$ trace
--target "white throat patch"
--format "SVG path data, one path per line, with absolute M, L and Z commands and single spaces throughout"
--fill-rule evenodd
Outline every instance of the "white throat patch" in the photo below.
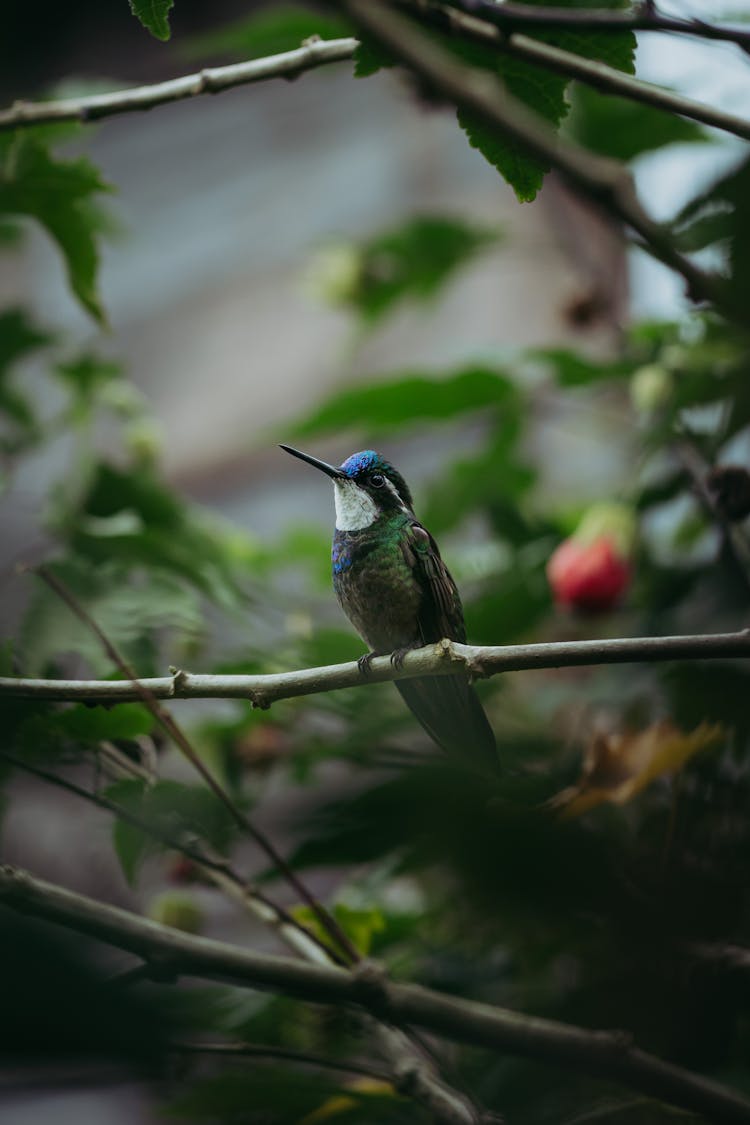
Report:
M 370 526 L 378 517 L 378 508 L 370 496 L 354 482 L 334 479 L 336 519 L 336 528 L 341 531 L 351 531 L 360 530 Z

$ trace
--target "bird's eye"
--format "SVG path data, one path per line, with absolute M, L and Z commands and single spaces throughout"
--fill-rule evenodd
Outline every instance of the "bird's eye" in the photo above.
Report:
M 373 486 L 377 488 L 381 488 L 385 482 L 385 476 L 381 473 L 377 472 L 370 475 L 370 482 Z

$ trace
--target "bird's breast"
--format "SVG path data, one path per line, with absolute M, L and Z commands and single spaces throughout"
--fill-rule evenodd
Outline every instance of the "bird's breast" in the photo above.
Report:
M 332 553 L 334 586 L 342 608 L 360 635 L 373 651 L 383 653 L 420 642 L 418 616 L 422 592 L 403 555 L 397 533 L 378 542 L 369 536 L 338 532 L 334 538 Z

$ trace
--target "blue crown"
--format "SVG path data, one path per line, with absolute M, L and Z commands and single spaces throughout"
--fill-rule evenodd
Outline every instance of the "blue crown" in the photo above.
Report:
M 353 454 L 343 462 L 340 468 L 348 477 L 355 477 L 361 473 L 368 472 L 375 468 L 386 468 L 390 467 L 378 453 L 372 450 L 365 450 Z

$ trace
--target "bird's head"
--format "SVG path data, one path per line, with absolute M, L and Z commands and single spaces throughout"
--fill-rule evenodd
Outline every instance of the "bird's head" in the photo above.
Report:
M 322 471 L 333 480 L 335 492 L 336 516 L 336 527 L 344 532 L 364 529 L 376 521 L 381 515 L 400 512 L 413 514 L 413 502 L 409 488 L 400 473 L 376 451 L 368 450 L 354 453 L 337 468 L 310 455 L 285 445 L 281 445 L 282 449 Z

